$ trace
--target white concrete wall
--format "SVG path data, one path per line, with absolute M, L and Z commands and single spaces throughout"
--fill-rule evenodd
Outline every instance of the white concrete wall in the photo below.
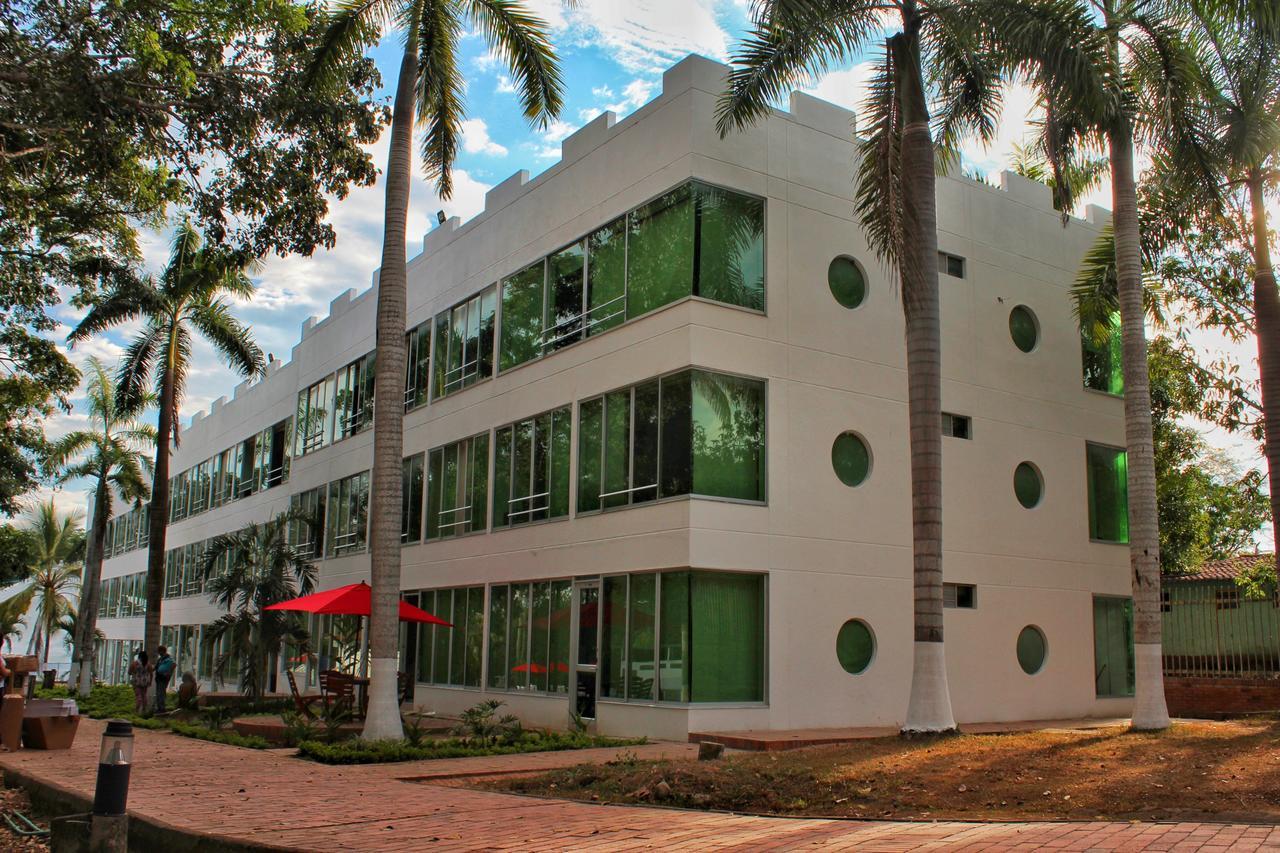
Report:
M 712 121 L 724 67 L 692 57 L 666 73 L 662 95 L 619 124 L 604 115 L 564 142 L 564 160 L 533 180 L 521 172 L 489 192 L 485 211 L 466 225 L 453 220 L 425 237 L 425 252 L 410 262 L 409 320 L 411 327 L 691 176 L 767 198 L 767 313 L 760 314 L 691 298 L 406 414 L 406 456 L 689 364 L 768 380 L 768 507 L 683 499 L 404 548 L 403 587 L 411 589 L 692 566 L 769 573 L 768 702 L 741 708 L 653 707 L 600 703 L 600 729 L 672 736 L 698 729 L 894 724 L 904 717 L 911 665 L 911 544 L 903 323 L 896 282 L 870 252 L 853 213 L 851 115 L 803 95 L 750 131 L 718 139 Z M 1068 297 L 1074 271 L 1101 223 L 1074 220 L 1064 228 L 1045 188 L 1006 174 L 1002 190 L 958 177 L 938 180 L 940 248 L 966 258 L 967 278 L 942 277 L 944 409 L 973 418 L 973 441 L 944 438 L 945 578 L 978 586 L 977 610 L 947 610 L 947 655 L 955 713 L 960 722 L 1118 713 L 1127 702 L 1094 699 L 1091 593 L 1127 594 L 1127 548 L 1088 542 L 1084 457 L 1086 440 L 1123 444 L 1121 400 L 1082 389 L 1080 345 Z M 306 324 L 291 361 L 189 427 L 172 468 L 179 472 L 293 412 L 298 391 L 373 348 L 374 298 L 368 291 L 337 297 L 327 318 Z M 283 510 L 289 495 L 370 467 L 372 434 L 366 433 L 292 461 L 289 484 L 172 525 L 168 547 L 202 539 Z M 861 487 L 849 489 L 831 471 L 830 444 L 847 428 L 863 434 L 874 453 L 873 473 Z M 865 618 L 879 641 L 875 660 L 860 676 L 844 673 L 835 657 L 835 634 L 846 618 Z M 837 305 L 826 284 L 827 265 L 838 253 L 857 257 L 868 275 L 869 297 L 854 311 Z M 1042 627 L 1050 646 L 1045 668 L 1033 677 L 1020 671 L 1014 652 L 1017 633 L 1027 623 Z M 531 724 L 564 725 L 566 699 L 502 694 Z M 1045 474 L 1045 499 L 1028 511 L 1013 498 L 1012 470 L 1027 459 Z M 1010 309 L 1028 305 L 1039 319 L 1042 340 L 1030 355 L 1018 351 L 1007 332 Z M 323 588 L 368 577 L 367 554 L 321 562 Z M 218 611 L 203 598 L 165 601 L 165 623 L 211 622 Z M 479 691 L 419 688 L 418 699 L 448 713 L 477 702 Z M 136 551 L 108 561 L 107 577 L 143 570 L 146 552 Z

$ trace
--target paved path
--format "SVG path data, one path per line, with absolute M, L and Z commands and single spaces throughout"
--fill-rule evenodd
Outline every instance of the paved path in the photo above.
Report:
M 333 768 L 292 758 L 287 751 L 255 751 L 192 740 L 165 733 L 138 731 L 129 807 L 134 819 L 163 830 L 199 834 L 233 848 L 384 851 L 735 850 L 856 850 L 860 851 L 1065 849 L 1070 850 L 1280 850 L 1280 827 L 1206 824 L 1054 823 L 898 823 L 769 818 L 542 800 L 406 781 L 440 773 L 443 765 L 475 773 L 517 765 L 531 770 L 609 756 L 609 750 Z M 0 755 L 6 777 L 19 776 L 84 800 L 91 799 L 102 723 L 84 719 L 74 749 L 58 752 L 23 751 Z M 655 744 L 631 748 L 639 755 L 687 754 L 687 744 Z

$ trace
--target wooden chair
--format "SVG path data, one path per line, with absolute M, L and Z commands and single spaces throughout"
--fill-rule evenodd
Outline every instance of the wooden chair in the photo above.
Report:
M 333 670 L 320 673 L 320 682 L 322 702 L 326 710 L 337 708 L 347 708 L 353 715 L 357 712 L 355 700 L 354 680 L 350 675 Z
M 298 688 L 294 672 L 286 669 L 286 675 L 295 709 L 307 719 L 315 719 L 315 715 L 311 708 L 312 704 L 321 701 L 322 697 L 318 695 L 303 695 Z

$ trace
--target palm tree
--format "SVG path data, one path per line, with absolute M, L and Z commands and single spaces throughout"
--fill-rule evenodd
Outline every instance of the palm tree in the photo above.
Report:
M 92 524 L 78 609 L 84 616 L 76 622 L 73 661 L 78 668 L 78 694 L 86 698 L 92 688 L 92 663 L 95 652 L 94 642 L 107 523 L 113 512 L 114 497 L 138 506 L 151 494 L 144 475 L 150 472 L 152 460 L 144 454 L 144 449 L 155 445 L 155 429 L 137 421 L 138 411 L 118 412 L 116 385 L 98 358 L 90 357 L 87 363 L 88 381 L 87 394 L 90 429 L 73 431 L 54 443 L 49 454 L 49 466 L 57 471 L 60 481 L 83 477 L 96 479 Z
M 992 137 L 1000 95 L 994 71 L 972 48 L 978 43 L 977 20 L 956 0 L 856 0 L 844 4 L 822 0 L 763 0 L 755 8 L 753 29 L 734 54 L 735 66 L 717 112 L 717 127 L 722 136 L 756 122 L 788 91 L 810 75 L 855 57 L 887 27 L 886 14 L 894 14 L 901 29 L 888 37 L 865 103 L 869 129 L 856 182 L 857 212 L 871 247 L 900 277 L 906 336 L 912 493 L 914 609 L 914 666 L 904 732 L 944 732 L 956 729 L 947 686 L 943 639 L 941 453 L 940 302 L 938 286 L 935 181 L 935 142 L 930 120 L 936 120 L 939 145 L 949 150 L 962 132 L 975 132 L 985 140 Z M 938 114 L 931 119 L 931 100 Z
M 1264 444 L 1269 474 L 1273 530 L 1280 531 L 1280 298 L 1270 255 L 1271 231 L 1267 222 L 1266 199 L 1280 187 L 1280 28 L 1258 9 L 1220 8 L 1200 0 L 1191 0 L 1180 19 L 1186 36 L 1193 44 L 1198 88 L 1185 102 L 1190 114 L 1155 113 L 1157 150 L 1153 179 L 1181 201 L 1181 207 L 1211 234 L 1235 230 L 1223 224 L 1246 223 L 1247 243 L 1253 260 L 1253 328 L 1258 347 Z
M 1136 683 L 1132 728 L 1157 731 L 1170 725 L 1162 682 L 1159 537 L 1151 398 L 1147 362 L 1141 234 L 1134 163 L 1135 137 L 1151 129 L 1146 120 L 1155 114 L 1186 115 L 1194 77 L 1189 55 L 1163 0 L 983 0 L 984 31 L 1002 68 L 1028 76 L 1040 91 L 1046 108 L 1043 149 L 1052 163 L 1064 211 L 1075 202 L 1065 195 L 1071 184 L 1064 177 L 1080 145 L 1106 146 L 1111 175 L 1116 289 L 1121 321 L 1131 573 L 1134 607 Z M 1170 141 L 1184 148 L 1192 127 L 1169 128 Z
M 459 65 L 458 42 L 466 25 L 484 33 L 492 50 L 507 65 L 518 88 L 525 118 L 543 127 L 560 112 L 562 85 L 558 64 L 543 21 L 529 13 L 519 0 L 338 0 L 314 66 L 315 79 L 322 84 L 337 83 L 331 71 L 377 42 L 383 31 L 393 25 L 402 30 L 404 46 L 395 94 L 386 180 L 384 239 L 379 276 L 376 329 L 375 412 L 387 413 L 374 423 L 374 456 L 371 478 L 370 545 L 372 600 L 370 627 L 371 665 L 370 704 L 363 735 L 369 739 L 400 738 L 403 732 L 396 690 L 398 627 L 397 609 L 400 592 L 400 516 L 402 481 L 406 303 L 406 228 L 415 119 L 425 130 L 420 151 L 424 172 L 443 200 L 452 196 L 452 174 L 464 113 L 465 83 Z
M 147 574 L 147 602 L 143 647 L 154 657 L 161 640 L 161 614 L 169 499 L 169 468 L 171 448 L 179 445 L 179 418 L 194 333 L 202 334 L 234 370 L 247 377 L 261 376 L 265 362 L 248 329 L 232 315 L 228 298 L 252 296 L 255 287 L 248 276 L 252 261 L 213 245 L 207 246 L 189 222 L 182 223 L 173 238 L 169 260 L 159 279 L 120 283 L 98 301 L 68 338 L 74 344 L 139 316 L 146 324 L 129 346 L 117 374 L 115 396 L 118 414 L 138 411 L 151 393 L 158 401 L 155 460 L 153 469 Z
M 206 591 L 213 602 L 225 608 L 227 612 L 207 629 L 205 641 L 211 648 L 227 637 L 227 651 L 214 661 L 214 673 L 220 677 L 233 661 L 238 662 L 242 691 L 257 701 L 268 688 L 271 658 L 279 653 L 284 641 L 304 646 L 310 637 L 298 618 L 293 613 L 265 610 L 269 606 L 313 591 L 316 583 L 316 566 L 288 543 L 288 528 L 296 516 L 284 513 L 262 524 L 254 523 L 239 531 L 215 537 L 206 550 L 202 569 Z
M 35 622 L 28 646 L 28 653 L 37 655 L 38 665 L 47 662 L 52 638 L 61 620 L 74 609 L 70 595 L 80 584 L 84 539 L 83 531 L 79 526 L 77 513 L 58 514 L 53 500 L 38 504 L 29 514 L 29 533 L 34 544 L 35 563 L 27 589 L 35 606 Z
M 12 652 L 12 640 L 26 625 L 26 617 L 29 611 L 35 591 L 32 587 L 28 587 L 0 603 L 0 641 Z

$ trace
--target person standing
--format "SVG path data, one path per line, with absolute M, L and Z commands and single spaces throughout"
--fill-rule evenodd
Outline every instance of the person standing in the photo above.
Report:
M 175 661 L 169 654 L 166 647 L 162 645 L 158 649 L 158 654 L 155 666 L 155 710 L 158 714 L 166 712 L 165 695 L 176 665 Z
M 146 693 L 152 679 L 152 671 L 148 664 L 148 656 L 145 650 L 139 650 L 136 654 L 135 659 L 130 663 L 128 671 L 129 679 L 135 694 L 135 712 L 140 715 L 144 714 L 146 710 Z

